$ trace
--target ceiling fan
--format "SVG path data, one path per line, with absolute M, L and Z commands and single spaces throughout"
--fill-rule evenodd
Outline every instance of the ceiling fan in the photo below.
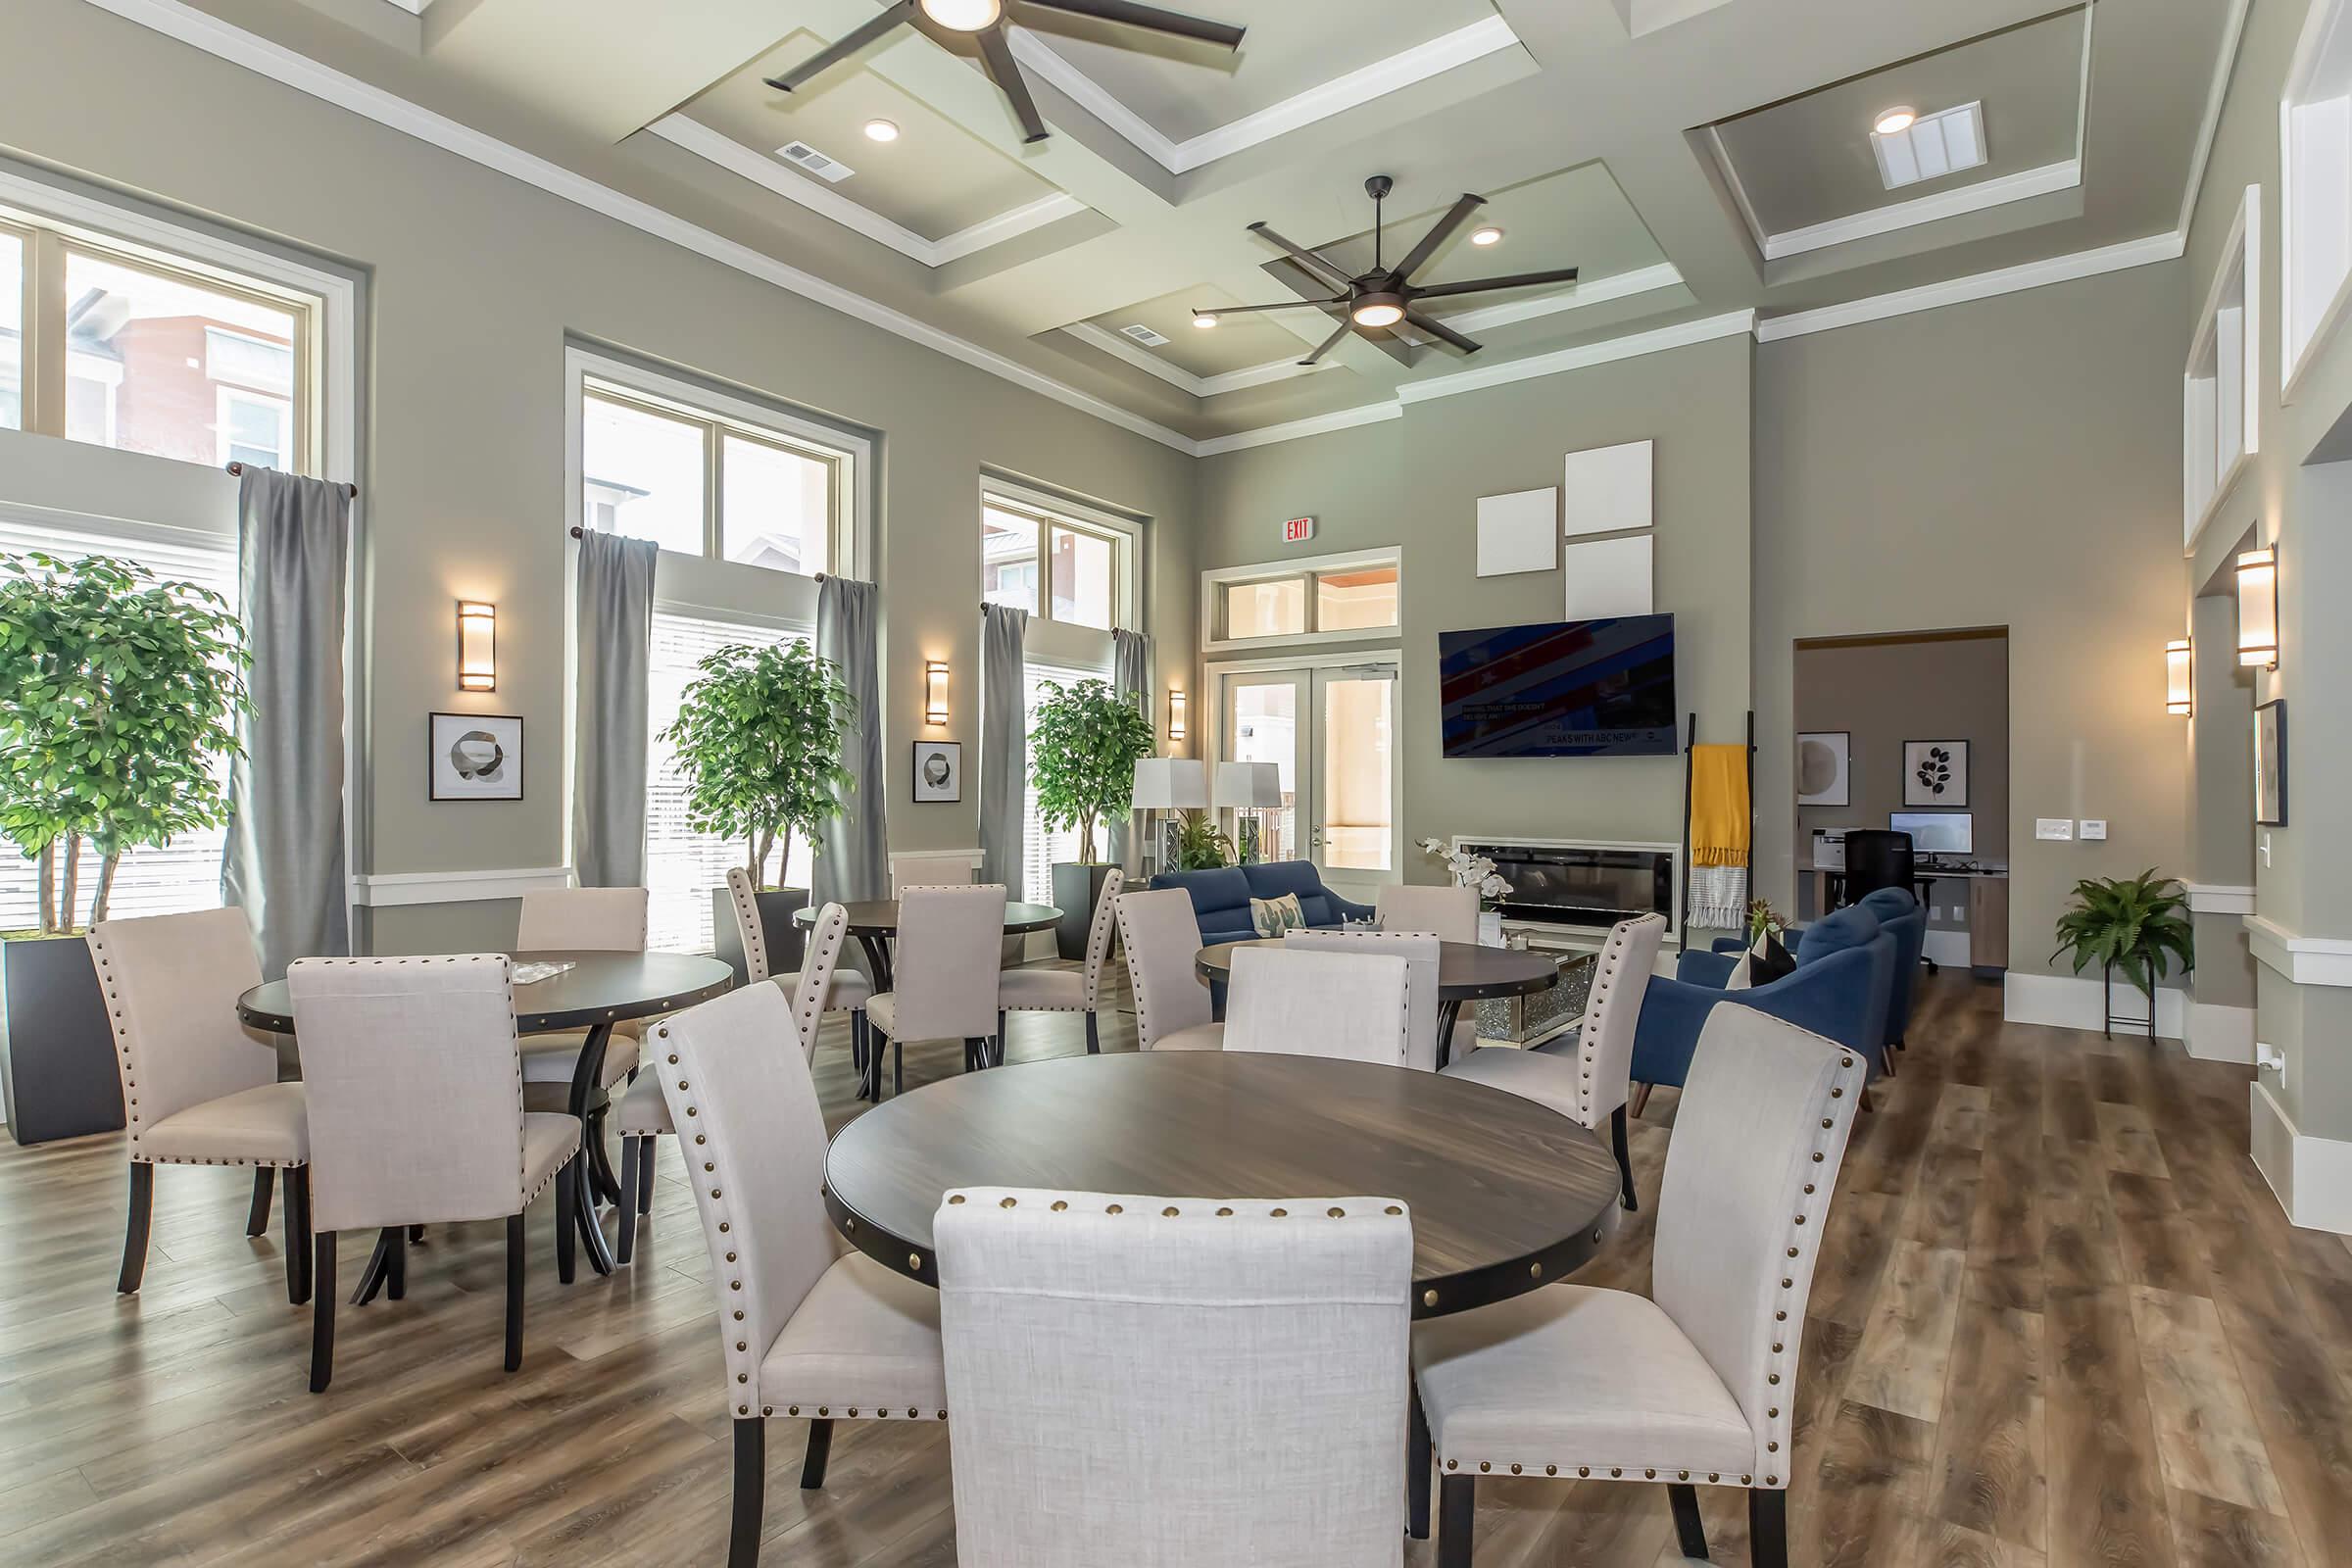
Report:
M 1321 284 L 1341 290 L 1329 298 L 1294 300 L 1268 305 L 1193 310 L 1196 322 L 1210 326 L 1221 316 L 1299 309 L 1346 310 L 1338 329 L 1298 364 L 1311 367 L 1355 328 L 1394 329 L 1402 324 L 1471 355 L 1483 346 L 1414 308 L 1417 301 L 1503 289 L 1575 282 L 1580 270 L 1572 268 L 1430 285 L 1415 285 L 1409 278 L 1487 199 L 1465 192 L 1395 268 L 1385 267 L 1382 257 L 1382 205 L 1395 186 L 1392 176 L 1369 177 L 1364 188 L 1376 204 L 1374 263 L 1371 271 L 1352 275 L 1328 257 L 1288 240 L 1260 220 L 1248 227 L 1279 247 Z
M 984 70 L 1009 99 L 1029 144 L 1045 140 L 1049 134 L 1005 37 L 1005 0 L 893 0 L 882 12 L 779 76 L 766 78 L 766 84 L 787 93 L 902 24 L 913 24 L 936 39 L 937 32 L 974 36 Z M 1246 29 L 1128 0 L 1018 0 L 1023 5 L 1131 25 L 1154 31 L 1238 49 Z

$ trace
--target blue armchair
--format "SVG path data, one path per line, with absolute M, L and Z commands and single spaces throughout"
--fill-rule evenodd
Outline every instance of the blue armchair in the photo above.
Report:
M 1737 954 L 1686 952 L 1679 956 L 1676 978 L 1653 976 L 1648 983 L 1637 1029 L 1632 1077 L 1642 1084 L 1681 1086 L 1686 1079 L 1703 1022 L 1713 1007 L 1728 1001 L 1752 1007 L 1851 1048 L 1874 1063 L 1884 1061 L 1897 943 L 1868 908 L 1852 906 L 1815 922 L 1801 933 L 1794 952 L 1797 969 L 1778 981 L 1735 993 L 1723 990 L 1738 959 Z
M 1882 930 L 1892 936 L 1895 944 L 1886 1034 L 1887 1046 L 1904 1049 L 1928 925 L 1927 912 L 1908 888 L 1881 888 L 1864 897 L 1858 905 L 1879 916 Z
M 1250 900 L 1297 894 L 1310 927 L 1338 927 L 1348 917 L 1366 921 L 1375 915 L 1373 906 L 1345 900 L 1324 886 L 1314 865 L 1307 861 L 1278 861 L 1205 870 L 1165 872 L 1152 878 L 1152 889 L 1182 889 L 1191 895 L 1204 944 L 1254 938 Z

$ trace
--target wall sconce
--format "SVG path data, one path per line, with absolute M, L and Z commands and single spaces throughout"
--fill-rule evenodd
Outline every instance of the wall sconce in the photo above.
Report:
M 2189 716 L 2193 713 L 2192 691 L 2191 642 L 2178 638 L 2166 644 L 2167 698 L 2166 712 L 2175 716 Z
M 928 725 L 943 726 L 949 722 L 948 693 L 950 668 L 947 662 L 939 661 L 927 661 L 925 664 L 925 720 Z
M 1169 712 L 1167 737 L 1171 742 L 1184 741 L 1187 735 L 1187 695 L 1183 690 L 1171 689 L 1169 696 Z
M 2278 626 L 2277 589 L 2277 553 L 2275 547 L 2242 553 L 2236 558 L 2237 614 L 2237 651 L 2239 665 L 2277 669 L 2278 662 Z
M 494 650 L 496 606 L 490 603 L 460 600 L 457 605 L 457 687 L 462 692 L 491 692 L 496 690 L 495 658 Z

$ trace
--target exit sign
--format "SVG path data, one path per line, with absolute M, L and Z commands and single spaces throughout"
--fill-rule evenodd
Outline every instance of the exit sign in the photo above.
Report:
M 1311 515 L 1287 519 L 1283 526 L 1284 543 L 1298 543 L 1313 539 L 1316 529 L 1316 518 Z

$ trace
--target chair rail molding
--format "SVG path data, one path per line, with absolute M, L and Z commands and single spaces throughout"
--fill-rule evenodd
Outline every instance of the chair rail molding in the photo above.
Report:
M 2247 914 L 2243 919 L 2254 957 L 2297 985 L 2352 986 L 2352 940 L 2297 935 L 2265 915 Z
M 2190 881 L 2182 884 L 2187 895 L 2189 909 L 2195 913 L 2207 913 L 2252 915 L 2256 909 L 2256 888 L 2244 885 L 2209 884 Z
M 355 907 L 388 907 L 516 899 L 528 892 L 570 887 L 573 868 L 562 866 L 356 874 L 351 877 L 351 902 Z

